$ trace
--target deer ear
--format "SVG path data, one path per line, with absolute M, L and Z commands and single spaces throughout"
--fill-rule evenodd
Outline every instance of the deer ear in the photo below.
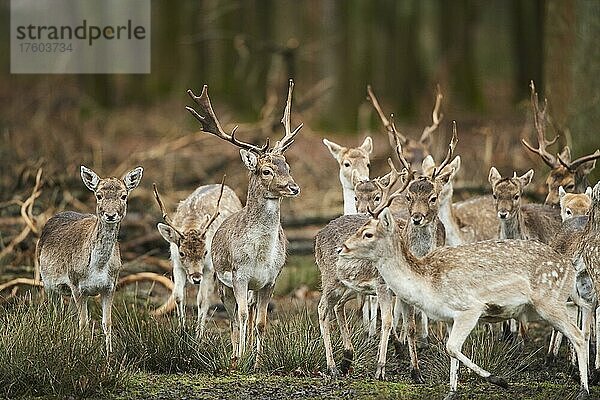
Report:
M 597 204 L 600 200 L 600 181 L 593 187 L 592 191 L 592 195 L 590 196 L 593 203 L 597 203 L 591 205 L 597 207 Z
M 455 171 L 453 168 L 448 171 L 442 174 L 435 178 L 436 180 L 442 183 L 442 185 L 446 185 L 454 175 Z M 445 168 L 444 168 L 445 170 L 447 169 Z
M 453 173 L 451 178 L 452 178 L 457 174 L 460 169 L 461 165 L 461 160 L 460 156 L 456 156 L 450 164 L 449 162 L 449 167 L 454 169 Z
M 558 190 L 559 194 L 559 197 L 562 202 L 563 197 L 566 195 L 566 191 L 564 189 L 562 185 L 561 186 L 560 185 Z
M 339 157 L 342 151 L 346 149 L 346 148 L 326 139 L 323 139 L 323 143 L 325 144 L 332 155 L 336 160 L 339 160 Z
M 100 180 L 99 176 L 95 172 L 88 168 L 82 165 L 80 168 L 81 177 L 83 182 L 90 191 L 94 192 L 98 187 Z
M 370 136 L 367 136 L 364 140 L 362 144 L 360 146 L 361 149 L 369 154 L 371 154 L 371 153 L 373 149 L 373 145 L 372 140 Z
M 134 169 L 130 171 L 123 177 L 123 181 L 128 191 L 131 191 L 136 188 L 139 184 L 141 180 L 143 173 L 143 169 L 140 165 Z
M 256 171 L 258 160 L 257 155 L 252 152 L 244 149 L 240 149 L 240 153 L 242 160 L 247 168 L 249 170 L 253 172 Z
M 530 170 L 520 177 L 518 178 L 521 182 L 522 186 L 523 187 L 527 186 L 531 181 L 533 177 L 534 173 L 533 169 L 530 169 Z
M 162 237 L 168 242 L 177 245 L 178 247 L 181 239 L 180 235 L 174 230 L 174 229 L 167 225 L 163 223 L 158 223 L 157 228 Z
M 383 227 L 386 232 L 390 232 L 390 233 L 394 231 L 394 221 L 392 213 L 389 208 L 390 207 L 386 207 L 380 214 L 378 218 L 379 220 L 380 225 Z
M 488 177 L 488 180 L 492 187 L 493 188 L 498 181 L 502 179 L 500 174 L 496 168 L 495 167 L 491 167 Z
M 586 189 L 585 194 L 589 197 L 591 198 L 592 194 L 592 187 L 588 186 Z
M 584 163 L 580 165 L 577 169 L 582 175 L 586 175 L 590 174 L 593 169 L 595 168 L 596 160 L 592 160 Z
M 423 174 L 427 176 L 431 176 L 433 174 L 435 167 L 435 161 L 434 161 L 432 156 L 428 155 L 423 159 L 422 164 L 422 168 Z

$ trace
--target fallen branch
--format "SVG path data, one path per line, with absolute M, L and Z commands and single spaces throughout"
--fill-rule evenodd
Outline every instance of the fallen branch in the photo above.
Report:
M 10 281 L 0 285 L 0 292 L 17 285 L 27 285 L 37 287 L 42 287 L 44 286 L 42 282 L 29 278 L 17 278 Z

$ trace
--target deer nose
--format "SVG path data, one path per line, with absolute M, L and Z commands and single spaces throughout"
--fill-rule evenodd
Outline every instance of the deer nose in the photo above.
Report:
M 508 217 L 509 213 L 508 211 L 504 210 L 498 212 L 498 215 L 500 219 L 506 219 Z
M 295 183 L 293 183 L 288 185 L 288 189 L 290 190 L 291 194 L 295 196 L 299 194 L 300 192 L 300 187 Z
M 415 214 L 411 216 L 412 221 L 414 225 L 419 225 L 423 222 L 424 216 L 421 214 Z
M 117 213 L 111 213 L 113 214 L 105 213 L 105 217 L 107 221 L 111 221 L 111 222 L 116 220 L 118 215 Z
M 192 283 L 197 285 L 201 283 L 202 279 L 202 274 L 197 272 L 190 275 L 190 279 Z

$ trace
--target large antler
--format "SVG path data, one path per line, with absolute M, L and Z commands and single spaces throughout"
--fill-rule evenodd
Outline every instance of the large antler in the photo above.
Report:
M 572 172 L 576 171 L 578 167 L 584 163 L 598 159 L 600 159 L 600 150 L 596 150 L 595 152 L 589 155 L 581 157 L 573 161 L 564 160 L 559 153 L 557 156 L 559 162 L 566 168 Z
M 524 139 L 522 139 L 522 143 L 532 152 L 539 155 L 546 164 L 551 168 L 555 168 L 560 165 L 556 158 L 546 150 L 546 147 L 555 143 L 559 136 L 555 136 L 551 141 L 547 141 L 545 137 L 545 130 L 547 119 L 547 99 L 544 99 L 542 110 L 540 108 L 540 104 L 533 80 L 530 82 L 531 96 L 531 100 L 534 122 L 534 126 L 537 134 L 538 142 L 538 147 L 537 149 L 532 146 Z
M 216 208 L 215 211 L 206 224 L 203 229 L 203 235 L 205 235 L 208 230 L 210 226 L 216 219 L 220 214 L 219 208 L 221 199 L 223 194 L 224 187 L 224 183 L 227 175 L 223 175 L 222 181 L 221 184 L 220 193 L 216 204 Z
M 377 218 L 382 211 L 386 208 L 390 206 L 395 198 L 399 197 L 406 189 L 412 181 L 414 177 L 414 172 L 408 164 L 408 168 L 404 168 L 401 175 L 404 174 L 404 181 L 402 185 L 399 189 L 395 191 L 391 194 L 389 194 L 389 190 L 383 192 L 382 198 L 382 202 L 372 212 L 368 207 L 368 211 L 373 218 Z M 395 170 L 390 159 L 389 161 L 390 165 L 393 170 Z M 397 152 L 401 153 L 401 148 L 399 148 Z M 391 185 L 387 188 L 391 188 Z M 406 160 L 402 163 L 406 162 Z
M 443 118 L 443 114 L 440 114 L 441 101 L 443 98 L 439 84 L 437 85 L 436 98 L 434 108 L 432 112 L 432 125 L 425 127 L 421 136 L 420 141 L 421 144 L 426 145 L 430 143 L 431 139 L 431 135 L 438 127 Z
M 155 197 L 161 211 L 163 220 L 166 224 L 176 232 L 182 237 L 184 237 L 184 234 L 175 227 L 172 222 L 167 213 L 163 203 L 160 197 L 158 192 L 156 183 L 153 183 L 153 189 Z
M 458 141 L 456 123 L 456 121 L 453 121 L 452 132 L 452 137 L 448 147 L 448 151 L 446 157 L 438 167 L 434 169 L 432 176 L 432 180 L 439 175 L 443 169 L 447 166 L 451 159 L 453 155 L 456 145 Z
M 399 139 L 402 144 L 407 144 L 408 140 L 404 135 L 400 134 L 390 121 L 386 117 L 372 89 L 371 85 L 367 85 L 367 98 L 372 104 L 379 116 L 390 138 L 390 143 Z
M 300 123 L 292 132 L 291 127 L 290 119 L 291 109 L 292 95 L 294 84 L 292 79 L 290 79 L 289 84 L 287 100 L 286 105 L 283 116 L 281 120 L 285 130 L 285 136 L 281 140 L 276 143 L 271 152 L 281 154 L 287 150 L 291 145 L 294 141 L 295 137 L 303 126 L 303 123 Z
M 225 133 L 220 124 L 213 110 L 208 94 L 208 86 L 204 85 L 200 96 L 196 96 L 191 89 L 186 90 L 188 94 L 200 108 L 197 110 L 187 105 L 186 108 L 200 123 L 204 132 L 210 133 L 233 144 L 238 147 L 260 154 L 264 154 L 267 150 L 269 146 L 269 141 L 268 137 L 265 144 L 261 147 L 248 143 L 237 140 L 235 134 L 238 126 L 234 127 L 230 134 Z

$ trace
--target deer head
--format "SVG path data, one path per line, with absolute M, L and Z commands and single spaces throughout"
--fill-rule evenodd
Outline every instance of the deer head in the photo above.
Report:
M 353 175 L 360 179 L 368 179 L 370 166 L 370 155 L 373 149 L 372 138 L 366 137 L 361 145 L 355 148 L 348 148 L 335 143 L 327 139 L 323 139 L 323 143 L 325 144 L 332 155 L 338 162 L 340 170 L 340 180 L 345 188 L 353 188 Z
M 559 200 L 558 189 L 561 185 L 565 191 L 569 193 L 583 193 L 589 185 L 587 177 L 595 167 L 596 160 L 600 157 L 600 150 L 572 161 L 570 149 L 567 145 L 561 153 L 555 157 L 546 150 L 547 147 L 555 143 L 558 138 L 558 135 L 549 141 L 546 138 L 545 133 L 546 126 L 549 118 L 547 114 L 547 102 L 546 98 L 541 106 L 538 97 L 533 81 L 530 82 L 531 95 L 531 99 L 534 121 L 534 125 L 536 132 L 539 146 L 535 148 L 522 138 L 522 143 L 526 148 L 540 157 L 551 169 L 546 181 L 548 188 L 548 194 L 545 200 L 545 204 L 554 205 L 559 205 Z
M 117 224 L 125 217 L 127 209 L 127 202 L 129 193 L 139 185 L 143 172 L 143 167 L 138 167 L 130 171 L 120 179 L 113 177 L 101 179 L 93 170 L 81 165 L 81 177 L 87 188 L 95 194 L 96 200 L 96 215 L 103 223 L 110 224 Z
M 567 193 L 561 185 L 559 188 L 559 195 L 562 221 L 565 221 L 574 217 L 587 214 L 591 205 L 592 188 L 588 187 L 585 192 L 576 194 L 572 193 Z
M 496 167 L 491 167 L 488 179 L 492 187 L 493 197 L 497 213 L 499 219 L 509 219 L 514 218 L 519 211 L 521 206 L 521 198 L 524 187 L 531 182 L 534 173 L 533 169 L 518 178 L 515 172 L 514 176 L 509 178 L 502 178 Z
M 396 141 L 399 140 L 402 147 L 403 155 L 407 161 L 413 165 L 420 165 L 426 157 L 430 154 L 431 138 L 432 133 L 436 131 L 444 116 L 440 112 L 441 101 L 443 98 L 439 85 L 437 87 L 435 103 L 432 113 L 432 125 L 425 127 L 419 140 L 414 140 L 406 136 L 399 133 L 393 121 L 393 114 L 391 119 L 387 119 L 370 85 L 367 85 L 367 98 L 372 104 L 386 129 L 390 143 L 393 148 L 396 146 Z
M 189 106 L 185 107 L 201 124 L 203 131 L 214 135 L 239 147 L 242 160 L 249 171 L 251 180 L 251 189 L 261 191 L 261 196 L 266 199 L 278 199 L 282 197 L 295 197 L 300 193 L 300 189 L 290 174 L 290 169 L 283 154 L 293 143 L 295 138 L 304 124 L 300 124 L 292 131 L 290 122 L 291 104 L 294 83 L 290 78 L 287 101 L 282 120 L 285 131 L 284 137 L 269 149 L 269 138 L 263 146 L 259 146 L 238 140 L 235 136 L 237 125 L 228 135 L 222 128 L 212 107 L 208 94 L 208 86 L 204 85 L 201 95 L 197 97 L 191 90 L 187 91 L 189 95 L 199 107 L 197 110 Z
M 393 164 L 391 159 L 388 158 L 388 164 L 390 167 L 390 172 L 383 176 L 370 180 L 362 180 L 357 178 L 355 174 L 353 177 L 353 184 L 356 197 L 356 207 L 358 213 L 367 213 L 369 209 L 373 210 L 377 207 L 399 179 L 400 175 Z
M 158 223 L 157 228 L 162 237 L 169 243 L 177 247 L 177 252 L 172 253 L 182 266 L 190 283 L 198 285 L 202 282 L 203 276 L 204 262 L 208 252 L 206 240 L 206 235 L 210 227 L 219 215 L 219 206 L 223 194 L 225 175 L 221 184 L 220 194 L 217 201 L 215 211 L 212 215 L 197 216 L 204 221 L 194 225 L 188 229 L 180 230 L 173 224 L 166 211 L 157 189 L 156 184 L 153 184 L 154 194 L 161 211 L 164 223 Z

